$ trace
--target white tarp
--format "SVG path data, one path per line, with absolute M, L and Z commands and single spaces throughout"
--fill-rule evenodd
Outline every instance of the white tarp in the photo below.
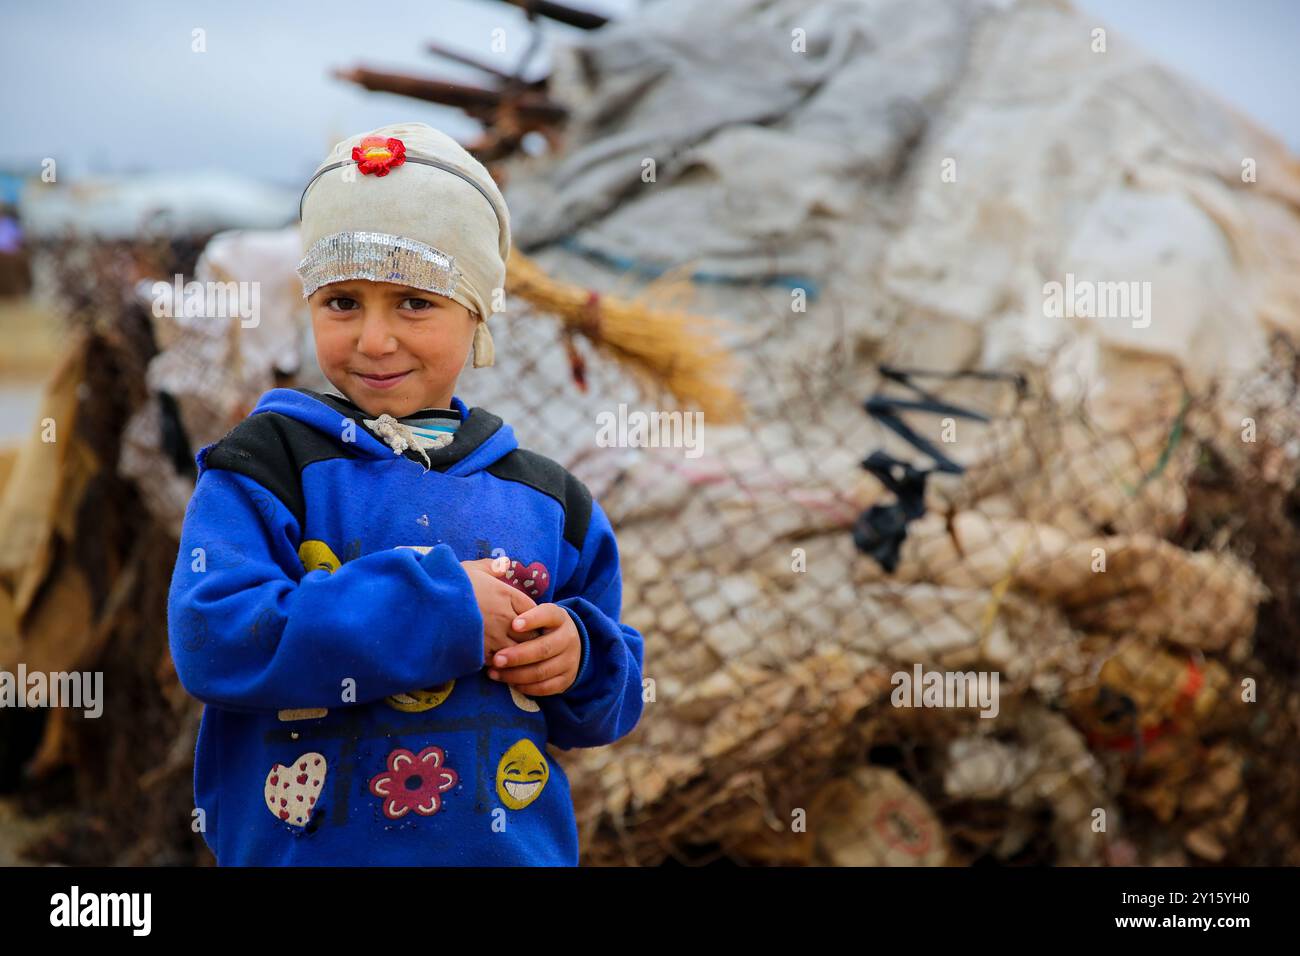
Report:
M 69 233 L 103 239 L 122 239 L 145 235 L 202 235 L 233 228 L 270 229 L 295 221 L 298 195 L 293 191 L 275 187 L 219 170 L 173 173 L 153 173 L 49 183 L 33 181 L 26 186 L 20 204 L 20 216 L 31 238 L 57 238 Z

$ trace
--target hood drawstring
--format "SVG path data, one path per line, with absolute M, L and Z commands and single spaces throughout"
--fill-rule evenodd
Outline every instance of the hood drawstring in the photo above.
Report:
M 390 446 L 396 455 L 400 455 L 409 448 L 415 448 L 424 460 L 426 472 L 430 468 L 431 462 L 423 447 L 409 427 L 385 412 L 377 420 L 363 419 L 364 423 Z

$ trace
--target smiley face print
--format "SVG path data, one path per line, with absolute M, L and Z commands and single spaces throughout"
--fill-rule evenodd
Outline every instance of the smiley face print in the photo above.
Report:
M 549 778 L 549 765 L 542 754 L 531 740 L 524 738 L 512 745 L 504 754 L 497 768 L 496 787 L 498 796 L 506 807 L 513 810 L 523 809 L 537 799 Z
M 400 711 L 411 713 L 417 713 L 430 710 L 440 705 L 450 696 L 455 684 L 454 679 L 428 688 L 392 695 L 386 698 L 386 702 L 392 707 Z
M 298 554 L 305 571 L 325 570 L 332 574 L 338 571 L 342 563 L 326 542 L 314 539 L 303 540 L 299 547 Z

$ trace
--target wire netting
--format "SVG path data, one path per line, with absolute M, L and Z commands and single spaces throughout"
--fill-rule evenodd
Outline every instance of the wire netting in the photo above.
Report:
M 613 747 L 555 754 L 571 777 L 586 862 L 600 864 L 1300 864 L 1300 623 L 1296 345 L 1277 339 L 1272 362 L 1247 380 L 1197 392 L 1173 373 L 1134 392 L 1098 395 L 1083 378 L 1038 367 L 944 370 L 893 361 L 888 335 L 865 335 L 851 309 L 827 299 L 795 314 L 786 289 L 699 289 L 698 310 L 729 315 L 748 413 L 739 423 L 704 422 L 694 449 L 683 423 L 663 447 L 600 440 L 600 415 L 677 409 L 671 396 L 644 387 L 585 339 L 569 345 L 559 324 L 517 301 L 495 324 L 497 368 L 467 371 L 456 393 L 510 421 L 523 445 L 557 459 L 591 487 L 617 531 L 624 582 L 623 619 L 645 635 L 646 708 L 639 728 Z M 122 246 L 68 242 L 47 251 L 72 336 L 84 336 L 84 390 L 75 432 L 97 467 L 58 546 L 90 581 L 93 666 L 105 670 L 107 711 L 101 721 L 70 720 L 60 733 L 61 769 L 21 786 L 28 810 L 75 809 L 74 823 L 32 851 L 57 862 L 210 862 L 190 823 L 192 757 L 199 708 L 177 685 L 167 652 L 165 597 L 177 546 L 165 503 L 118 473 L 124 433 L 141 408 L 157 405 L 156 457 L 183 483 L 195 449 L 229 410 L 198 416 L 203 390 L 177 397 L 147 387 L 147 367 L 158 348 L 148 310 L 127 293 L 128 262 L 191 276 L 203 238 Z M 223 372 L 246 403 L 279 380 L 233 363 Z M 580 388 L 572 371 L 575 349 L 585 367 Z

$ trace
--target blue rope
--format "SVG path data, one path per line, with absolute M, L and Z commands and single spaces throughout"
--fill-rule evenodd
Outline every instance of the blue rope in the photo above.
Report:
M 647 279 L 657 278 L 670 271 L 669 267 L 660 266 L 629 257 L 603 252 L 581 244 L 574 236 L 567 236 L 556 243 L 563 249 L 603 263 L 622 272 L 629 272 Z M 789 289 L 804 289 L 809 302 L 816 300 L 821 292 L 817 281 L 808 277 L 778 274 L 757 282 L 753 279 L 706 272 L 696 271 L 690 275 L 691 282 L 735 285 L 773 285 Z

